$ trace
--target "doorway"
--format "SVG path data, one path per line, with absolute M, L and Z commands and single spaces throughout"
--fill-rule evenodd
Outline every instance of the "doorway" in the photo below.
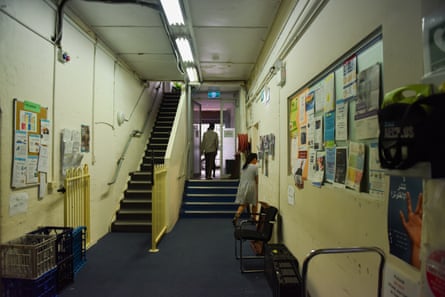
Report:
M 235 100 L 195 99 L 193 102 L 193 108 L 194 158 L 194 178 L 205 179 L 205 162 L 204 157 L 200 152 L 200 145 L 203 135 L 207 130 L 211 122 L 215 124 L 215 131 L 219 137 L 219 148 L 216 156 L 214 178 L 217 179 L 223 179 L 230 178 L 232 169 L 235 161 L 236 145 L 235 116 Z

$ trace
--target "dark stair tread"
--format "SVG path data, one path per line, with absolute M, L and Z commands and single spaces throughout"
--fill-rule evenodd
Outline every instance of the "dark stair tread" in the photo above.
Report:
M 208 201 L 198 202 L 193 202 L 187 201 L 189 202 L 184 202 L 185 205 L 217 205 L 221 206 L 232 205 L 238 205 L 238 203 L 232 202 L 212 202 Z
M 201 193 L 197 194 L 189 193 L 184 193 L 185 196 L 190 197 L 199 197 L 212 199 L 210 198 L 215 197 L 223 197 L 232 196 L 236 196 L 236 193 L 231 193 L 223 194 L 225 193 L 220 194 L 208 193 Z
M 230 214 L 234 215 L 234 211 L 228 210 L 184 210 L 183 213 L 186 214 Z
M 121 200 L 121 202 L 126 203 L 151 203 L 152 201 L 152 199 L 146 198 L 125 198 Z
M 200 186 L 197 185 L 193 186 L 186 187 L 189 189 L 210 189 L 214 190 L 225 189 L 236 189 L 239 187 L 235 186 L 226 186 L 222 185 L 218 186 Z
M 135 194 L 139 193 L 142 194 L 152 193 L 152 190 L 150 189 L 128 189 L 124 192 Z
M 126 209 L 124 208 L 117 211 L 121 214 L 151 214 L 152 212 L 151 210 L 147 209 L 136 209 L 138 208 L 132 209 L 134 208 Z
M 145 220 L 118 220 L 113 222 L 113 225 L 118 226 L 144 226 L 151 227 L 152 225 L 151 221 Z

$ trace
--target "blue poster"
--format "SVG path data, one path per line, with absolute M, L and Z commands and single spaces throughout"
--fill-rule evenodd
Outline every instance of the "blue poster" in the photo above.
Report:
M 390 176 L 389 200 L 388 215 L 388 235 L 391 254 L 416 267 L 420 268 L 420 261 L 419 257 L 421 232 L 422 214 L 422 194 L 423 190 L 421 178 L 397 176 Z

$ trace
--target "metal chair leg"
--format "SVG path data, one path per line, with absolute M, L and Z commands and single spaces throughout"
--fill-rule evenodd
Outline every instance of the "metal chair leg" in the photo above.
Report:
M 240 254 L 239 258 L 240 262 L 240 271 L 243 273 L 253 273 L 264 272 L 264 268 L 260 269 L 245 269 L 244 263 L 243 260 L 262 259 L 264 259 L 264 256 L 244 256 L 243 251 L 243 240 L 240 240 Z M 264 263 L 263 264 L 264 266 Z

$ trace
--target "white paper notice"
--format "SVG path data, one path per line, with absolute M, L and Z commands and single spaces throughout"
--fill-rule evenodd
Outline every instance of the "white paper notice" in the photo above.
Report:
M 383 297 L 416 297 L 420 296 L 420 290 L 419 281 L 414 280 L 410 278 L 400 270 L 396 270 L 395 267 L 387 263 L 385 266 L 385 276 L 383 286 Z
M 49 156 L 48 147 L 44 146 L 41 146 L 40 149 L 38 160 L 38 171 L 47 173 L 49 169 L 48 161 Z
M 29 198 L 27 193 L 12 193 L 10 197 L 9 208 L 9 212 L 10 216 L 13 216 L 22 213 L 27 213 L 28 201 Z
M 293 186 L 288 186 L 288 204 L 290 205 L 294 205 L 295 200 L 294 195 L 295 195 L 295 191 Z

